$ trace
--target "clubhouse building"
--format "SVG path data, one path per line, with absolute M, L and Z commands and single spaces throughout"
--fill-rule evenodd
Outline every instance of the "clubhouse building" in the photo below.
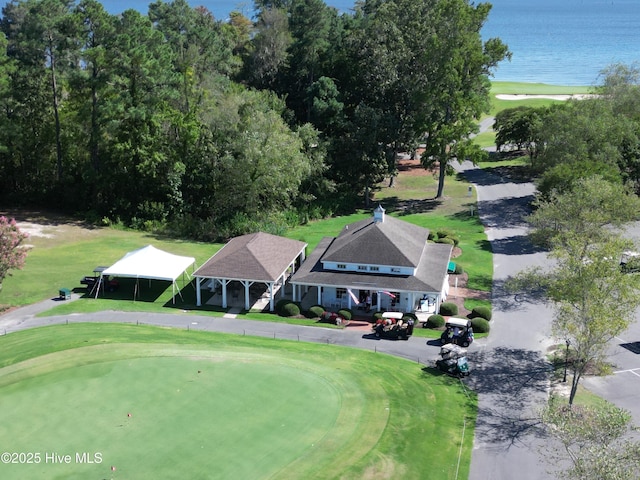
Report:
M 279 292 L 301 302 L 306 309 L 316 303 L 334 311 L 343 308 L 380 311 L 391 311 L 435 313 L 448 294 L 448 269 L 453 247 L 448 244 L 428 242 L 429 230 L 387 215 L 382 207 L 378 205 L 372 217 L 345 226 L 337 237 L 324 237 L 309 256 L 305 258 L 306 243 L 264 233 L 252 234 L 234 238 L 194 273 L 196 280 L 197 304 L 201 305 L 201 288 L 207 288 L 216 294 L 223 308 L 227 307 L 229 294 L 239 296 L 237 285 L 242 290 L 245 309 L 249 308 L 251 301 L 251 287 L 258 283 L 264 292 L 266 285 L 269 310 L 274 311 L 274 296 Z

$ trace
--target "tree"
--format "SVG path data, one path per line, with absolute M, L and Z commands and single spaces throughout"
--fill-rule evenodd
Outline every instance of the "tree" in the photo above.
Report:
M 421 101 L 423 108 L 416 126 L 419 131 L 424 133 L 426 149 L 421 159 L 424 166 L 429 169 L 437 163 L 440 171 L 436 197 L 442 197 L 444 188 L 444 178 L 447 173 L 450 159 L 455 158 L 477 160 L 486 154 L 469 141 L 469 134 L 477 132 L 477 120 L 483 112 L 488 111 L 490 83 L 489 76 L 498 63 L 510 55 L 506 46 L 497 38 L 482 41 L 480 31 L 489 14 L 492 5 L 485 3 L 476 4 L 463 0 L 439 0 L 430 20 L 435 26 L 435 32 L 427 38 L 425 47 L 420 54 L 429 56 L 430 61 L 426 62 L 427 74 Z
M 554 465 L 569 460 L 570 468 L 557 472 L 558 478 L 581 480 L 631 480 L 640 477 L 640 443 L 629 438 L 628 434 L 633 430 L 630 413 L 609 403 L 593 405 L 567 405 L 557 397 L 552 397 L 548 405 L 543 412 L 542 419 L 551 435 L 560 441 L 564 449 L 564 454 L 557 450 L 549 454 L 550 463 Z
M 182 158 L 174 158 L 168 146 L 167 134 L 170 130 L 175 111 L 169 103 L 176 95 L 177 76 L 172 67 L 173 56 L 170 47 L 164 40 L 162 33 L 154 29 L 150 20 L 134 10 L 126 10 L 118 19 L 113 49 L 109 53 L 108 61 L 113 74 L 108 97 L 104 104 L 106 120 L 108 120 L 110 141 L 106 147 L 106 162 L 101 179 L 101 198 L 105 205 L 125 218 L 163 221 L 167 215 L 180 209 L 181 200 L 180 189 L 184 165 Z
M 331 20 L 334 10 L 328 7 L 323 0 L 292 0 L 289 9 L 289 19 L 288 23 L 291 40 L 288 51 L 289 55 L 288 67 L 285 77 L 284 91 L 278 93 L 287 93 L 287 104 L 295 113 L 300 123 L 308 123 L 311 119 L 311 111 L 314 99 L 305 94 L 318 78 L 324 75 L 325 64 L 330 46 L 329 42 L 331 27 Z
M 496 133 L 495 141 L 497 150 L 500 151 L 503 146 L 515 145 L 518 150 L 525 149 L 528 151 L 532 167 L 536 166 L 534 162 L 539 153 L 539 147 L 543 146 L 538 134 L 549 110 L 545 107 L 538 108 L 534 107 L 521 106 L 514 108 L 506 109 L 502 110 L 496 114 L 493 128 Z
M 74 76 L 73 87 L 74 98 L 77 102 L 78 122 L 88 134 L 86 135 L 89 158 L 89 162 L 94 172 L 101 172 L 101 139 L 104 128 L 104 121 L 102 117 L 102 103 L 111 77 L 106 58 L 107 54 L 114 42 L 116 19 L 105 11 L 102 5 L 95 0 L 82 0 L 76 8 L 74 14 L 78 19 L 78 23 L 82 25 L 81 34 L 81 52 L 83 68 L 78 69 Z
M 537 211 L 527 219 L 534 229 L 533 239 L 538 242 L 542 241 L 551 248 L 549 256 L 554 262 L 552 269 L 547 271 L 537 268 L 523 271 L 511 281 L 511 288 L 525 288 L 544 287 L 546 296 L 555 306 L 552 330 L 554 337 L 569 341 L 574 353 L 571 365 L 572 381 L 569 403 L 573 403 L 580 380 L 590 365 L 601 363 L 606 359 L 608 342 L 627 328 L 633 319 L 633 313 L 640 304 L 640 276 L 625 274 L 620 267 L 620 260 L 624 251 L 632 248 L 632 243 L 622 238 L 621 234 L 613 229 L 637 217 L 640 200 L 619 184 L 612 184 L 597 176 L 577 181 L 569 191 L 555 194 L 548 200 L 539 202 Z
M 544 196 L 554 189 L 566 188 L 577 178 L 591 175 L 595 173 L 633 185 L 636 193 L 640 193 L 640 87 L 639 83 L 640 73 L 636 67 L 614 65 L 603 71 L 604 80 L 602 85 L 596 89 L 598 96 L 551 107 L 541 123 L 536 140 L 538 156 L 537 167 L 541 172 L 539 190 Z
M 567 191 L 556 191 L 548 198 L 538 198 L 534 203 L 535 212 L 526 218 L 532 229 L 533 243 L 542 244 L 553 249 L 565 249 L 569 247 L 568 242 L 577 237 L 584 243 L 571 255 L 578 256 L 592 244 L 596 244 L 617 234 L 605 226 L 620 227 L 626 223 L 637 219 L 640 204 L 640 200 L 619 183 L 608 181 L 598 175 L 586 178 L 580 178 Z
M 276 81 L 281 70 L 286 67 L 288 59 L 287 49 L 291 43 L 291 37 L 288 27 L 287 11 L 280 9 L 268 8 L 261 11 L 255 29 L 256 33 L 252 40 L 252 48 L 245 62 L 245 70 L 244 77 L 248 79 L 249 83 L 256 88 L 268 88 L 274 90 L 276 86 Z
M 28 234 L 21 232 L 14 219 L 9 219 L 4 216 L 0 216 L 0 290 L 2 287 L 2 282 L 7 275 L 11 275 L 10 270 L 17 269 L 21 269 L 24 265 L 28 249 L 21 243 L 28 238 Z
M 547 296 L 556 306 L 552 326 L 553 337 L 569 341 L 573 353 L 569 368 L 571 374 L 571 388 L 569 403 L 573 403 L 580 380 L 590 366 L 603 364 L 607 359 L 609 342 L 626 330 L 634 318 L 634 312 L 640 304 L 640 279 L 637 275 L 624 273 L 619 264 L 623 252 L 630 248 L 630 242 L 617 238 L 610 238 L 592 246 L 580 256 L 571 253 L 584 248 L 584 243 L 578 235 L 564 242 L 568 250 L 554 249 L 549 256 L 556 261 L 553 271 L 547 273 Z
M 56 184 L 51 178 L 59 180 L 62 172 L 62 147 L 59 103 L 61 99 L 62 88 L 60 78 L 68 65 L 66 36 L 62 32 L 68 5 L 65 1 L 38 2 L 34 0 L 14 1 L 3 7 L 2 29 L 8 39 L 7 54 L 16 66 L 10 76 L 10 84 L 5 112 L 11 125 L 6 142 L 10 173 L 14 181 L 12 191 L 38 199 L 44 199 Z

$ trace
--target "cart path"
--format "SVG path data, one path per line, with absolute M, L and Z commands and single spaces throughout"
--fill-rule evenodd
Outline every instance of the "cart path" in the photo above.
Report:
M 376 339 L 370 329 L 352 328 L 339 329 L 316 326 L 306 326 L 290 324 L 186 313 L 158 313 L 106 311 L 92 313 L 42 317 L 35 317 L 37 313 L 48 310 L 58 303 L 55 298 L 14 310 L 0 316 L 0 334 L 6 334 L 17 331 L 44 326 L 86 322 L 139 324 L 245 335 L 346 346 L 395 355 L 425 365 L 433 365 L 439 353 L 439 342 L 414 335 L 407 340 Z M 73 295 L 71 301 L 80 297 Z

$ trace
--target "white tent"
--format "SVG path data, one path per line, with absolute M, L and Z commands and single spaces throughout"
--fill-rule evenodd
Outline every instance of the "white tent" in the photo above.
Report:
M 138 279 L 142 278 L 152 280 L 163 280 L 172 282 L 173 301 L 175 304 L 175 297 L 176 279 L 191 265 L 195 264 L 195 258 L 175 255 L 158 249 L 149 244 L 148 246 L 129 252 L 113 265 L 102 271 L 98 287 L 96 290 L 96 298 L 99 291 L 100 283 L 103 283 L 103 277 L 110 277 L 108 276 L 134 278 Z M 136 291 L 134 291 L 134 300 L 136 294 L 138 283 L 136 280 Z

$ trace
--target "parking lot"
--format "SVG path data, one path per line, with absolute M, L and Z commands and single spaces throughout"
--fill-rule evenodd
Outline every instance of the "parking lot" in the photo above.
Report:
M 640 308 L 635 314 L 635 320 L 627 331 L 622 332 L 610 342 L 610 355 L 609 359 L 613 366 L 614 374 L 604 377 L 589 377 L 584 380 L 585 387 L 610 401 L 616 405 L 631 412 L 635 424 L 640 426 Z M 638 251 L 640 251 L 640 222 L 635 222 L 626 229 L 626 236 L 634 240 Z
M 640 311 L 636 315 L 636 320 L 627 331 L 622 333 L 611 341 L 610 354 L 609 358 L 613 366 L 614 374 L 603 377 L 586 377 L 583 384 L 591 391 L 610 401 L 616 405 L 629 411 L 632 415 L 635 424 L 640 426 Z

